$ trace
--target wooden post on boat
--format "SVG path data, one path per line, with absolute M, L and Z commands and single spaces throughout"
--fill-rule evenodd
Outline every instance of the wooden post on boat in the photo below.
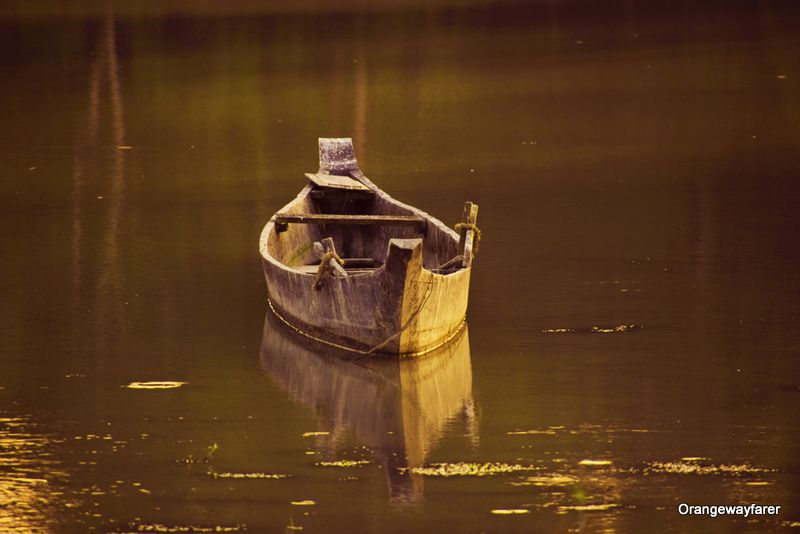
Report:
M 341 259 L 338 255 L 335 248 L 334 243 L 332 238 L 328 237 L 320 240 L 323 254 L 322 259 L 313 286 L 317 290 L 321 289 L 324 284 L 325 280 L 328 276 L 341 276 L 346 277 L 348 274 L 340 263 Z
M 329 262 L 332 269 L 336 275 L 346 277 L 347 273 L 339 262 L 340 258 L 335 248 L 334 242 L 331 236 L 320 240 L 324 253 L 331 253 L 333 260 Z
M 460 229 L 460 235 L 458 251 L 462 258 L 462 266 L 465 268 L 470 266 L 472 262 L 474 251 L 474 247 L 475 233 L 478 209 L 478 205 L 472 202 L 466 201 L 464 207 Z
M 348 176 L 351 171 L 359 171 L 359 167 L 355 156 L 353 144 L 351 138 L 319 138 L 319 161 L 320 169 L 319 174 Z

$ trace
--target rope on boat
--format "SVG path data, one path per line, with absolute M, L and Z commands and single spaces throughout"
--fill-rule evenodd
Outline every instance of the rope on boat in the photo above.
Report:
M 330 267 L 330 261 L 336 261 L 340 266 L 344 267 L 344 261 L 334 250 L 330 250 L 325 252 L 322 258 L 313 286 L 317 290 L 321 289 L 326 278 L 332 274 Z
M 405 325 L 397 332 L 378 345 L 367 351 L 347 346 L 323 339 L 306 332 L 292 324 L 277 311 L 268 295 L 267 302 L 270 310 L 281 322 L 295 332 L 313 341 L 344 351 L 358 354 L 363 357 L 367 356 L 378 350 L 408 327 L 413 319 L 419 312 L 427 299 L 427 297 Z M 439 343 L 423 350 L 407 353 L 403 353 L 402 356 L 413 357 L 423 355 L 438 349 L 447 344 L 459 334 L 466 324 L 466 317 L 464 317 L 456 329 Z
M 457 223 L 453 228 L 459 233 L 462 229 L 474 231 L 474 237 L 472 254 L 476 255 L 478 251 L 481 238 L 481 231 L 475 223 L 461 223 Z

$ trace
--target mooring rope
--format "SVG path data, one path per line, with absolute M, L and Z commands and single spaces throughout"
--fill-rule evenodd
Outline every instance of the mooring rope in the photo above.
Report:
M 411 321 L 419 312 L 427 300 L 427 296 L 418 309 L 400 330 L 392 335 L 383 342 L 367 351 L 362 350 L 340 344 L 324 339 L 320 338 L 302 330 L 291 323 L 276 310 L 268 294 L 267 301 L 270 310 L 281 322 L 295 332 L 307 338 L 316 342 L 348 352 L 359 354 L 363 357 L 371 354 L 378 350 L 398 335 L 410 325 Z M 466 317 L 463 317 L 458 327 L 439 343 L 424 350 L 400 354 L 401 356 L 412 357 L 424 355 L 437 349 L 447 344 L 461 332 L 466 323 Z
M 470 230 L 474 231 L 474 237 L 472 254 L 474 255 L 478 253 L 479 246 L 481 239 L 481 231 L 475 223 L 457 223 L 454 227 L 455 230 L 459 232 L 463 229 Z

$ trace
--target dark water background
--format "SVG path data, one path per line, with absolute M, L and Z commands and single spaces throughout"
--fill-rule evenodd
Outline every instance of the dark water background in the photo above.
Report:
M 334 11 L 310 5 L 272 12 L 254 2 L 217 10 L 210 3 L 112 6 L 9 3 L 0 8 L 0 427 L 0 531 L 115 532 L 187 527 L 309 532 L 722 531 L 790 529 L 800 521 L 800 185 L 800 40 L 793 2 L 628 2 L 449 5 L 401 3 L 373 11 L 347 4 Z M 358 374 L 331 363 L 278 371 L 262 361 L 262 338 L 267 307 L 256 245 L 261 226 L 304 185 L 302 172 L 316 170 L 316 138 L 353 135 L 362 169 L 389 193 L 454 224 L 467 199 L 478 202 L 484 239 L 472 276 L 466 367 L 440 367 L 421 392 L 455 391 L 416 408 L 425 424 L 401 426 L 403 443 L 427 464 L 495 462 L 538 469 L 490 476 L 417 476 L 406 499 L 393 491 L 391 435 L 375 444 L 354 429 L 365 420 L 377 437 L 384 421 Z M 681 517 L 675 509 L 680 504 L 782 504 L 779 516 L 711 519 Z M 642 324 L 645 328 L 622 334 L 545 333 L 546 329 Z M 132 381 L 186 381 L 176 390 L 126 389 Z M 290 479 L 212 477 L 209 467 L 219 474 L 290 474 Z M 357 467 L 321 467 L 319 459 L 372 461 Z M 336 405 L 363 396 L 363 415 Z M 215 443 L 211 464 L 188 463 Z M 395 409 L 415 394 L 404 390 L 385 405 Z M 527 514 L 495 515 L 497 509 L 528 510 Z M 334 379 L 345 394 L 325 392 Z

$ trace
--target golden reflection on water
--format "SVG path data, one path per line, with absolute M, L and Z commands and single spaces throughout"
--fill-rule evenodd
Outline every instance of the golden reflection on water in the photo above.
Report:
M 130 389 L 172 389 L 180 387 L 188 383 L 189 382 L 177 381 L 150 381 L 146 382 L 133 382 L 129 383 L 126 387 Z
M 315 448 L 324 456 L 315 466 L 327 468 L 358 468 L 372 462 L 364 459 L 341 458 L 339 447 L 348 435 L 352 435 L 366 446 L 386 471 L 389 481 L 390 499 L 395 502 L 419 502 L 423 496 L 422 475 L 415 470 L 422 469 L 427 455 L 442 436 L 449 424 L 460 419 L 466 433 L 475 443 L 477 434 L 472 393 L 472 378 L 468 333 L 466 329 L 460 337 L 436 352 L 417 359 L 372 359 L 366 362 L 343 359 L 342 355 L 327 353 L 288 332 L 268 313 L 265 323 L 261 351 L 261 363 L 273 379 L 300 403 L 313 409 L 323 430 L 305 432 L 302 436 L 315 438 Z
M 675 500 L 688 497 L 677 493 L 682 480 L 693 479 L 700 483 L 720 484 L 726 495 L 726 502 L 759 502 L 767 499 L 779 470 L 770 467 L 743 462 L 717 462 L 708 457 L 687 455 L 676 459 L 632 461 L 628 458 L 603 457 L 599 455 L 589 458 L 556 452 L 564 445 L 562 439 L 596 439 L 609 443 L 623 437 L 666 432 L 647 429 L 585 424 L 574 427 L 554 426 L 528 430 L 507 431 L 508 440 L 540 443 L 552 449 L 533 462 L 538 468 L 537 473 L 521 476 L 510 475 L 507 484 L 520 490 L 506 503 L 509 509 L 549 510 L 572 521 L 578 521 L 583 529 L 596 530 L 622 530 L 626 514 L 648 500 L 646 494 L 658 486 L 660 497 L 672 495 Z
M 28 420 L 16 417 L 0 417 L 0 532 L 36 532 L 48 529 L 52 524 L 52 515 L 55 507 L 54 502 L 62 493 L 54 483 L 56 479 L 66 475 L 63 471 L 57 469 L 56 464 L 50 457 L 48 446 L 51 442 L 50 438 L 30 432 Z

